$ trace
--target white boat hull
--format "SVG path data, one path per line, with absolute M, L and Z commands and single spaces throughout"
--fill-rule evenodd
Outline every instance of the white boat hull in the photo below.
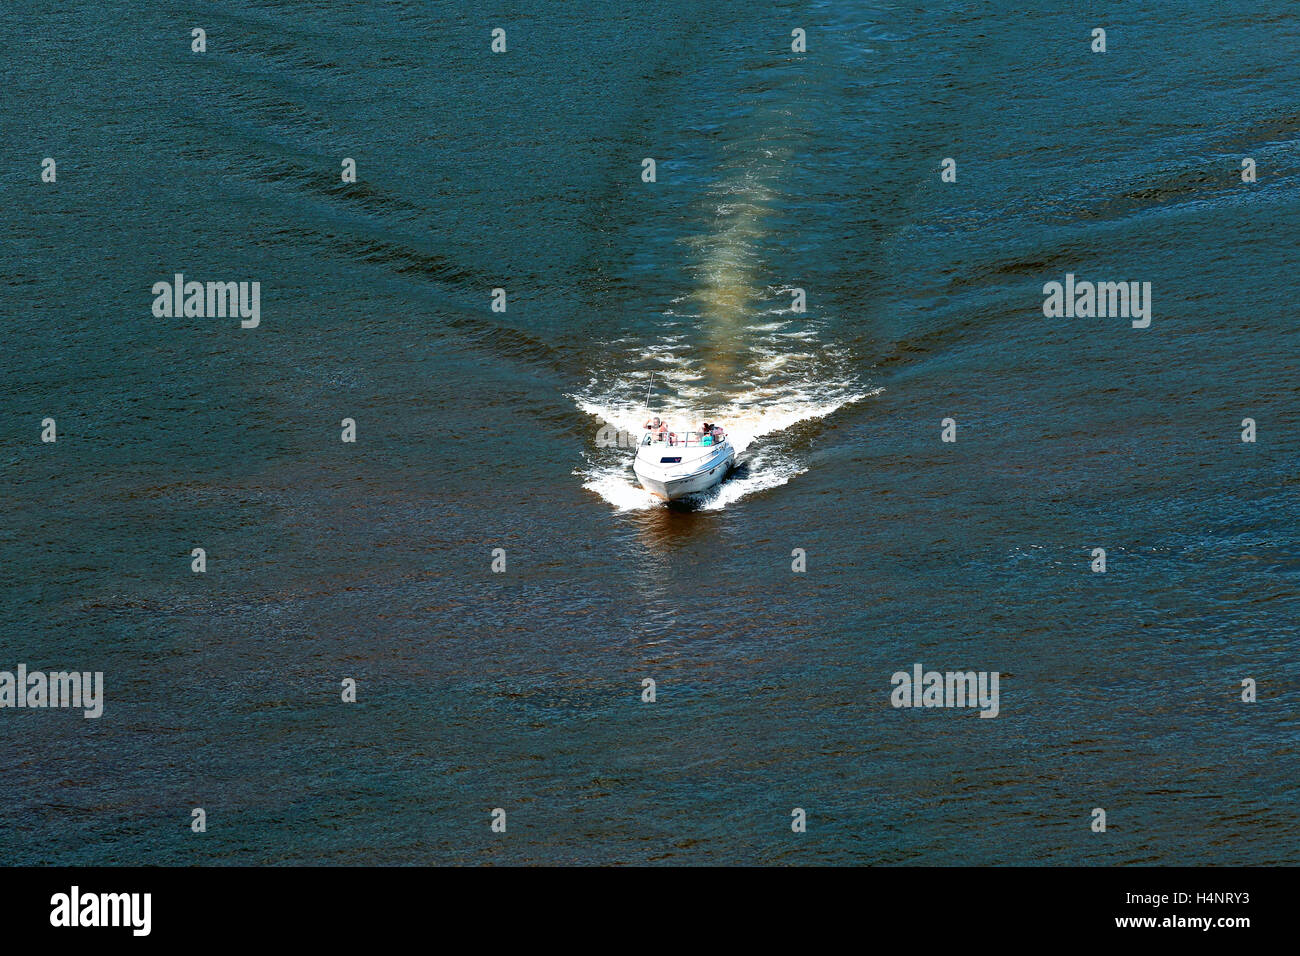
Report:
M 651 494 L 665 500 L 671 501 L 707 491 L 722 482 L 734 463 L 736 453 L 728 440 L 713 446 L 672 446 L 658 442 L 640 447 L 632 468 L 642 487 Z

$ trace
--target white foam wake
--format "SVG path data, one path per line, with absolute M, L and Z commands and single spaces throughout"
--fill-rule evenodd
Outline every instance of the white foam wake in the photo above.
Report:
M 799 387 L 764 384 L 720 400 L 717 395 L 706 405 L 699 403 L 691 376 L 677 377 L 679 393 L 652 406 L 672 430 L 684 431 L 697 428 L 703 418 L 723 425 L 738 452 L 738 469 L 718 487 L 691 501 L 699 510 L 719 510 L 749 495 L 784 485 L 807 469 L 795 454 L 774 447 L 774 440 L 798 424 L 824 418 L 846 406 L 881 392 L 880 388 L 861 388 L 847 382 L 820 382 Z M 624 397 L 643 392 L 649 372 L 630 374 L 615 391 L 600 393 L 594 381 L 585 393 L 572 396 L 578 407 L 594 419 L 587 463 L 574 473 L 585 479 L 582 485 L 621 511 L 663 507 L 665 503 L 641 489 L 631 468 L 632 449 L 595 447 L 595 433 L 606 424 L 635 435 L 641 433 L 646 416 L 644 405 Z M 656 381 L 664 373 L 656 370 Z
M 851 357 L 823 332 L 834 324 L 793 309 L 792 286 L 763 284 L 765 223 L 780 200 L 783 171 L 794 149 L 780 114 L 755 125 L 758 139 L 740 140 L 725 166 L 730 174 L 710 188 L 699 214 L 703 229 L 679 239 L 691 249 L 693 290 L 673 300 L 671 310 L 664 313 L 652 339 L 621 338 L 605 349 L 626 371 L 597 374 L 580 393 L 571 396 L 579 408 L 594 418 L 587 463 L 577 471 L 588 488 L 622 511 L 665 506 L 635 483 L 631 448 L 596 448 L 596 433 L 604 424 L 640 436 L 647 414 L 645 398 L 650 376 L 655 376 L 649 411 L 667 420 L 670 431 L 695 431 L 704 420 L 722 425 L 738 452 L 738 467 L 733 476 L 692 503 L 702 509 L 720 509 L 752 493 L 781 486 L 806 470 L 796 443 L 777 437 L 803 422 L 820 419 L 881 390 L 866 387 L 858 380 Z

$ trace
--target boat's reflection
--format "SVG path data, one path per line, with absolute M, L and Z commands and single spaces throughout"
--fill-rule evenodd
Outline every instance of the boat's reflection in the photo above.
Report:
M 687 502 L 675 502 L 638 512 L 631 518 L 636 525 L 638 540 L 654 555 L 667 555 L 703 538 L 716 529 L 718 513 L 700 511 L 698 505 Z

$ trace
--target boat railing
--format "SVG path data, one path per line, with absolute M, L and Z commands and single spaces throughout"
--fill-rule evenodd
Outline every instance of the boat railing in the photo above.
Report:
M 641 443 L 645 445 L 659 443 L 675 447 L 706 447 L 725 443 L 727 439 L 726 432 L 707 435 L 698 431 L 669 431 L 665 432 L 649 431 Z M 706 436 L 709 440 L 705 441 Z

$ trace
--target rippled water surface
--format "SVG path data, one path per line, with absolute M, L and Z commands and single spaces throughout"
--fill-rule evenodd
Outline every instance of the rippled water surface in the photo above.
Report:
M 1300 263 L 1300 10 L 1269 3 L 1128 2 L 1099 16 L 1067 3 L 665 2 L 60 4 L 33 0 L 0 18 L 0 176 L 2 478 L 0 668 L 103 670 L 106 713 L 0 710 L 0 852 L 7 863 L 1300 863 L 1297 816 L 1298 348 L 1295 302 Z M 739 471 L 710 496 L 668 508 L 636 488 L 627 450 L 597 446 L 600 427 L 639 428 L 647 390 L 674 428 L 720 420 L 741 448 Z M 1001 714 L 891 708 L 890 676 L 914 665 L 1001 673 Z M 151 286 L 174 275 L 262 282 L 262 323 L 152 316 Z M 1116 318 L 1044 319 L 1043 284 L 1066 276 L 1153 284 L 1150 329 Z M 507 836 L 489 831 L 491 808 L 508 809 Z M 808 833 L 790 833 L 791 808 L 808 810 Z M 338 702 L 343 678 L 358 680 L 358 703 Z M 38 441 L 44 417 L 58 420 L 57 444 Z M 191 548 L 207 549 L 207 573 L 190 573 Z M 188 831 L 196 806 L 208 811 L 208 834 Z M 1089 52 L 1095 26 L 1107 28 L 1108 53 Z M 1094 806 L 1108 812 L 1106 835 L 1088 830 Z M 58 160 L 56 184 L 39 181 L 44 156 Z M 207 29 L 207 53 L 190 52 L 193 26 Z M 942 158 L 957 159 L 957 183 L 939 181 Z M 342 158 L 356 159 L 358 183 L 340 182 Z M 807 30 L 808 53 L 789 51 L 793 28 Z M 1107 573 L 1089 573 L 1095 547 L 1107 549 Z M 1245 677 L 1258 681 L 1258 703 L 1239 701 Z M 507 30 L 507 53 L 489 52 L 495 26 Z M 1241 183 L 1242 158 L 1255 159 L 1259 182 Z

